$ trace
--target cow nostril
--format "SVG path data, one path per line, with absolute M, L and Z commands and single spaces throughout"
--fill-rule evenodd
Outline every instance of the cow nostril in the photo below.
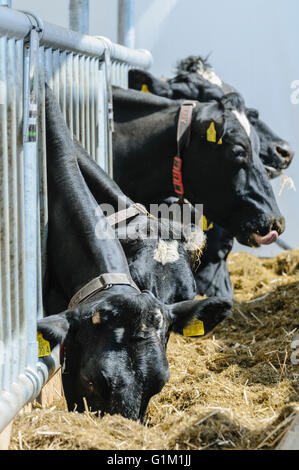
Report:
M 290 162 L 291 161 L 293 157 L 295 152 L 292 149 L 289 144 L 285 143 L 281 143 L 283 144 L 275 145 L 274 147 L 276 152 L 278 156 L 288 162 Z
M 270 231 L 273 230 L 277 231 L 278 235 L 280 235 L 284 232 L 285 228 L 285 221 L 284 217 L 280 217 L 282 218 L 277 219 L 272 223 Z

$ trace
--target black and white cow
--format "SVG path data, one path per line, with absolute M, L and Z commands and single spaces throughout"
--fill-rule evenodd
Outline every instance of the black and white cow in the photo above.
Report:
M 122 248 L 86 183 L 78 165 L 75 146 L 68 132 L 64 132 L 65 124 L 58 105 L 48 87 L 46 87 L 46 119 L 48 206 L 47 279 L 45 291 L 45 308 L 48 316 L 38 321 L 38 330 L 50 344 L 52 348 L 60 343 L 64 346 L 66 372 L 63 377 L 64 388 L 69 408 L 73 409 L 76 404 L 79 411 L 84 409 L 84 396 L 90 409 L 104 413 L 118 413 L 128 418 L 143 420 L 150 397 L 160 391 L 169 377 L 169 371 L 166 353 L 166 341 L 170 331 L 181 334 L 192 319 L 201 319 L 207 332 L 230 313 L 231 301 L 208 299 L 201 301 L 187 301 L 166 305 L 155 297 L 149 290 L 141 292 L 132 281 L 127 261 Z M 101 289 L 98 283 L 106 279 Z
M 176 76 L 166 81 L 154 77 L 149 73 L 137 70 L 131 70 L 129 76 L 129 87 L 141 90 L 144 86 L 149 92 L 173 99 L 196 99 L 203 102 L 214 100 L 220 100 L 225 94 L 236 90 L 232 86 L 222 81 L 215 73 L 207 60 L 199 56 L 190 56 L 178 63 Z M 232 234 L 215 223 L 212 230 L 207 231 L 207 245 L 202 257 L 200 266 L 196 274 L 197 290 L 199 294 L 227 296 L 233 297 L 232 288 L 226 260 L 233 246 Z M 279 175 L 283 169 L 287 168 L 292 160 L 294 153 L 289 144 L 274 133 L 259 117 L 258 111 L 251 108 L 245 108 L 246 115 L 256 131 L 260 141 L 259 155 L 269 177 L 273 178 Z
M 203 203 L 206 216 L 231 232 L 241 243 L 254 246 L 275 241 L 284 229 L 284 220 L 278 209 L 272 189 L 259 156 L 259 141 L 255 132 L 246 117 L 244 104 L 240 95 L 234 93 L 225 96 L 218 102 L 202 103 L 196 102 L 192 115 L 190 145 L 184 149 L 182 175 L 185 196 L 192 204 Z M 115 125 L 114 142 L 114 178 L 124 192 L 134 200 L 147 204 L 162 201 L 171 195 L 175 195 L 172 178 L 173 160 L 177 152 L 176 137 L 179 112 L 182 102 L 167 99 L 133 90 L 124 90 L 114 87 L 113 93 Z M 215 140 L 211 142 L 206 134 L 213 124 L 215 131 Z
M 181 225 L 172 223 L 168 220 L 149 217 L 149 214 L 139 213 L 126 222 L 121 223 L 115 227 L 116 235 L 119 239 L 125 252 L 132 277 L 140 289 L 150 290 L 157 298 L 165 303 L 172 303 L 184 300 L 194 299 L 196 294 L 196 285 L 191 265 L 193 258 L 200 256 L 205 243 L 205 236 L 200 229 L 184 232 Z M 82 173 L 94 197 L 100 205 L 105 200 L 105 205 L 109 204 L 114 211 L 128 209 L 134 205 L 133 201 L 125 196 L 118 186 L 97 164 L 77 141 L 75 152 Z

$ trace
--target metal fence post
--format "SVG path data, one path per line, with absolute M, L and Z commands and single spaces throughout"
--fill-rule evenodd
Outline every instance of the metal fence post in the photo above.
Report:
M 134 48 L 135 46 L 135 41 L 134 18 L 134 0 L 118 0 L 118 43 L 123 45 L 127 47 Z
M 70 29 L 78 32 L 82 34 L 89 34 L 89 0 L 69 0 L 69 25 Z

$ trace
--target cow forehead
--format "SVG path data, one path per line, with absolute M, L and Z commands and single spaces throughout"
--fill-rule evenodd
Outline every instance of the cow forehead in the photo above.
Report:
M 241 125 L 244 129 L 248 137 L 250 137 L 251 133 L 251 126 L 249 122 L 247 117 L 244 112 L 240 112 L 237 110 L 233 110 L 232 112 L 238 120 Z
M 213 70 L 205 69 L 201 71 L 198 71 L 199 75 L 200 75 L 205 79 L 214 85 L 216 85 L 222 88 L 222 81 Z
M 163 266 L 167 263 L 173 263 L 179 260 L 180 257 L 178 249 L 178 242 L 177 240 L 167 241 L 160 239 L 154 253 L 154 259 L 158 262 L 160 262 Z

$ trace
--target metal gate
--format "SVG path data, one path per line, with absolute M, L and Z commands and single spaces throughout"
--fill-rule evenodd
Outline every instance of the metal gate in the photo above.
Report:
M 47 232 L 47 199 L 45 125 L 45 81 L 52 88 L 58 99 L 69 129 L 97 162 L 112 175 L 112 139 L 111 134 L 113 130 L 111 85 L 128 87 L 128 70 L 133 67 L 147 69 L 153 60 L 149 51 L 135 50 L 111 43 L 108 39 L 83 35 L 45 22 L 31 13 L 18 11 L 5 7 L 0 8 L 0 262 L 0 433 L 26 403 L 36 397 L 47 380 L 59 366 L 59 352 L 57 347 L 49 357 L 37 359 L 36 320 L 43 316 L 42 299 L 42 283 Z

